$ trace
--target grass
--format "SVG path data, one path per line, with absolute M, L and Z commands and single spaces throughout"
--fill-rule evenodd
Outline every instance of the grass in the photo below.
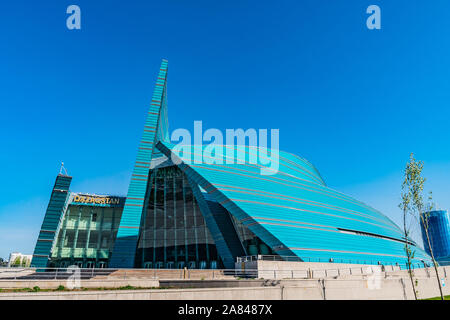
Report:
M 65 291 L 63 292 L 82 291 L 96 291 L 117 290 L 134 290 L 157 289 L 169 289 L 173 287 L 136 287 L 128 285 L 127 286 L 112 288 L 99 287 L 97 288 L 87 288 L 83 287 L 76 289 L 70 289 L 61 285 L 57 288 L 53 289 L 43 289 L 37 286 L 30 288 L 24 288 L 4 289 L 0 288 L 0 293 L 6 293 L 29 292 L 58 292 Z
M 435 298 L 422 299 L 425 300 L 441 300 L 441 297 L 433 297 Z M 444 300 L 450 300 L 450 295 L 446 295 L 448 296 L 444 296 Z

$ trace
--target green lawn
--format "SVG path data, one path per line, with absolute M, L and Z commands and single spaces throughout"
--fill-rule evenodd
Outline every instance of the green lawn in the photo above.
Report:
M 42 289 L 37 286 L 33 287 L 35 288 L 28 288 L 8 289 L 4 289 L 0 288 L 0 293 L 24 292 L 44 292 L 67 291 L 93 291 L 116 290 L 134 290 L 157 289 L 167 289 L 170 287 L 142 287 L 126 286 L 114 288 L 82 288 L 84 287 L 77 289 L 69 289 L 63 286 L 59 286 L 58 288 L 52 289 Z
M 426 300 L 441 300 L 441 297 L 433 297 L 435 298 L 423 299 Z M 446 300 L 450 300 L 450 295 L 446 295 L 448 296 L 444 296 L 445 301 Z

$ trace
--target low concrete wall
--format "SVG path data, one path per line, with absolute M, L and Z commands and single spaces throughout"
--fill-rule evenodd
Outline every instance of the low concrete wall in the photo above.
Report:
M 71 300 L 75 299 L 86 300 L 119 300 L 126 299 L 149 300 L 262 300 L 268 299 L 273 300 L 352 300 L 362 300 L 391 299 L 395 300 L 414 299 L 412 288 L 411 284 L 403 278 L 397 279 L 380 279 L 379 287 L 372 288 L 369 280 L 342 280 L 330 279 L 316 280 L 312 279 L 306 280 L 277 280 L 275 286 L 235 288 L 176 289 L 132 290 L 93 291 L 89 292 L 78 291 L 74 292 L 49 292 L 27 293 L 0 293 L 0 300 L 9 299 L 20 299 Z M 439 292 L 435 278 L 418 278 L 418 298 L 427 298 L 439 296 Z M 450 287 L 444 286 L 444 295 L 450 295 Z
M 155 288 L 159 287 L 159 280 L 155 279 L 127 279 L 123 280 L 80 280 L 80 286 L 86 288 L 117 288 L 127 286 L 141 287 L 148 288 Z M 42 289 L 56 289 L 61 285 L 67 287 L 68 285 L 66 280 L 0 280 L 0 288 L 5 289 L 34 288 L 33 287 L 37 286 Z
M 260 279 L 283 279 L 288 278 L 305 279 L 310 278 L 309 273 L 308 275 L 308 270 L 259 270 L 257 271 L 257 275 L 256 277 Z
M 0 268 L 0 279 L 4 278 L 8 278 L 21 277 L 30 275 L 34 273 L 34 270 L 33 270 L 26 268 Z
M 346 300 L 369 299 L 401 300 L 406 299 L 410 300 L 414 299 L 414 293 L 409 279 L 401 278 L 397 279 L 385 279 L 383 280 L 379 289 L 371 289 L 367 281 L 353 280 L 346 280 L 344 284 L 341 280 L 325 281 L 325 287 L 326 299 L 342 299 Z M 419 278 L 417 281 L 417 287 L 416 287 L 418 298 L 421 299 L 436 297 L 440 295 L 436 279 L 428 278 Z M 443 287 L 444 295 L 449 295 L 450 291 L 449 287 Z
M 332 278 L 344 276 L 360 276 L 373 273 L 376 268 L 381 268 L 381 266 L 375 265 L 362 265 L 335 263 L 298 262 L 282 261 L 274 261 L 258 260 L 239 263 L 236 263 L 236 268 L 242 270 L 255 270 L 257 278 L 270 279 L 281 279 L 292 278 L 303 279 L 312 278 L 316 279 L 327 278 Z M 384 266 L 385 272 L 401 272 L 399 266 Z
M 435 277 L 436 275 L 435 269 L 432 267 L 427 267 L 429 268 L 414 269 L 413 272 L 415 276 L 420 277 Z M 440 277 L 450 277 L 450 269 L 449 265 L 444 267 L 438 267 L 438 272 Z M 407 275 L 407 270 L 402 270 L 400 271 L 388 272 L 387 274 L 390 276 L 403 276 Z
M 0 300 L 26 300 L 30 299 L 37 300 L 131 300 L 223 300 L 246 300 L 250 299 L 261 300 L 281 300 L 281 291 L 279 287 L 272 287 L 262 288 L 258 288 L 239 288 L 217 289 L 176 289 L 154 290 L 131 290 L 92 292 L 63 292 L 57 293 L 53 292 L 33 293 L 0 293 Z
M 224 270 L 216 269 L 120 269 L 113 272 L 106 276 L 96 276 L 95 279 L 123 279 L 127 278 L 144 279 L 150 278 L 161 279 L 195 279 L 199 280 L 228 279 L 234 279 L 234 276 L 225 274 Z
M 160 280 L 160 286 L 163 287 L 183 288 L 224 288 L 247 287 L 261 287 L 271 285 L 271 281 L 265 280 L 254 279 L 254 280 L 203 280 L 194 280 Z
M 364 279 L 368 276 L 382 269 L 382 273 L 383 277 L 408 277 L 408 270 L 400 270 L 400 267 L 396 266 L 362 265 L 334 263 L 299 262 L 279 261 L 272 261 L 258 260 L 239 263 L 236 263 L 237 270 L 241 270 L 253 275 L 257 278 L 262 279 L 287 279 L 291 278 L 298 279 L 348 278 L 355 279 Z M 435 272 L 432 266 L 427 268 L 421 268 L 413 269 L 415 277 L 435 277 Z M 450 277 L 450 266 L 438 268 L 440 277 Z

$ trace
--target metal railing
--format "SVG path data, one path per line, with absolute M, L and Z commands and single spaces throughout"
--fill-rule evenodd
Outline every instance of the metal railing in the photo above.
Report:
M 35 268 L 31 267 L 27 268 L 17 267 L 12 268 L 0 267 L 0 280 L 65 280 L 72 277 L 76 277 L 81 280 L 87 280 L 92 279 L 106 281 L 111 281 L 137 279 L 190 279 L 207 280 L 230 278 L 256 278 L 258 275 L 258 270 L 220 269 L 126 269 L 94 268 L 79 268 L 75 266 L 64 268 Z
M 76 266 L 72 266 L 64 268 L 6 267 L 0 267 L 0 280 L 63 280 L 75 276 L 82 280 L 94 279 L 99 280 L 142 279 L 186 279 L 209 280 L 219 279 L 284 278 L 306 278 L 329 277 L 341 277 L 344 275 L 363 275 L 369 266 L 367 265 L 380 266 L 382 271 L 387 272 L 393 272 L 407 269 L 406 263 L 401 265 L 397 264 L 385 264 L 373 261 L 356 260 L 359 264 L 354 261 L 344 260 L 334 260 L 335 265 L 329 264 L 330 268 L 293 268 L 289 270 L 254 268 L 246 269 L 245 265 L 241 265 L 242 269 L 191 269 L 187 268 L 179 269 L 146 269 L 142 268 L 130 269 L 96 268 L 80 268 Z M 237 258 L 237 262 L 262 261 L 298 261 L 309 262 L 309 258 L 302 258 L 287 256 L 265 255 L 251 255 Z M 425 269 L 428 274 L 433 269 L 431 265 L 426 266 L 422 263 L 412 263 L 412 269 Z M 446 261 L 440 260 L 442 266 L 450 266 L 450 261 Z M 338 263 L 352 264 L 352 266 L 339 267 Z M 450 270 L 444 269 L 445 277 Z M 310 262 L 320 262 L 316 260 Z
M 366 259 L 356 260 L 347 259 L 329 258 L 307 257 L 286 256 L 272 255 L 252 255 L 248 256 L 237 257 L 237 263 L 245 262 L 254 261 L 280 261 L 299 262 L 340 263 L 344 264 L 367 265 L 394 266 L 398 266 L 402 268 L 402 269 L 407 268 L 406 262 L 402 264 L 397 263 L 390 261 L 370 260 Z M 431 267 L 432 265 L 424 261 L 422 262 L 416 262 L 411 264 L 411 267 L 414 269 L 418 268 Z M 450 265 L 450 261 L 449 261 L 447 265 Z
M 251 279 L 307 279 L 330 278 L 341 278 L 347 276 L 360 276 L 369 275 L 379 271 L 384 272 L 386 276 L 390 273 L 394 274 L 401 269 L 397 266 L 359 266 L 355 265 L 350 267 L 318 269 L 313 268 L 293 269 L 284 270 L 276 269 L 179 269 L 138 269 L 76 268 L 0 268 L 0 281 L 13 280 L 67 280 L 71 278 L 76 277 L 81 280 L 91 280 L 107 281 L 130 280 L 148 279 L 181 280 L 188 280 Z M 443 269 L 444 275 L 446 278 L 448 270 Z M 427 275 L 433 268 L 426 268 Z

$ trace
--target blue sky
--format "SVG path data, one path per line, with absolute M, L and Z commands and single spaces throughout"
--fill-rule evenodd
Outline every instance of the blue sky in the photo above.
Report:
M 396 221 L 400 221 L 399 200 L 402 171 L 411 151 L 424 161 L 428 187 L 441 207 L 450 208 L 450 135 L 449 124 L 450 72 L 449 1 L 363 0 L 229 1 L 28 1 L 17 0 L 4 3 L 0 14 L 0 257 L 6 258 L 11 251 L 32 252 L 55 178 L 62 159 L 73 178 L 72 191 L 125 194 L 161 58 L 169 59 L 169 81 L 168 96 L 170 129 L 193 128 L 193 120 L 202 120 L 204 128 L 280 128 L 280 148 L 304 156 L 318 168 L 329 186 L 352 195 L 382 211 Z M 382 30 L 366 29 L 366 9 L 371 3 L 381 6 Z M 81 7 L 81 30 L 67 30 L 66 25 L 66 7 L 75 3 Z

